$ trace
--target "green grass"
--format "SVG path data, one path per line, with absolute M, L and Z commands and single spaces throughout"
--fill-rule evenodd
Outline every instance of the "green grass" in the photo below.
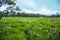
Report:
M 0 21 L 0 40 L 60 40 L 59 36 L 60 38 L 60 18 L 50 18 L 36 17 L 3 17 Z

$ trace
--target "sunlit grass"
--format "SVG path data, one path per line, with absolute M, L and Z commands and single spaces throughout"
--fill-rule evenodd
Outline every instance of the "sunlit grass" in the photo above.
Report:
M 3 17 L 0 21 L 0 39 L 3 40 L 59 40 L 60 26 L 60 18 L 50 18 L 36 17 Z

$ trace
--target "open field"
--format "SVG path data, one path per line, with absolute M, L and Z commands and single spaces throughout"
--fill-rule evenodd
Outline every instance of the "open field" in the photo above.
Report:
M 36 17 L 3 17 L 0 21 L 0 40 L 60 40 L 60 18 L 50 18 Z

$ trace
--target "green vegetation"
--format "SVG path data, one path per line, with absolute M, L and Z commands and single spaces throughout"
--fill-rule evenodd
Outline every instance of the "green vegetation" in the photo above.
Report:
M 10 5 L 16 5 L 15 1 L 17 0 L 0 0 L 0 7 L 2 7 L 2 6 L 7 4 Z
M 36 17 L 3 17 L 0 21 L 0 40 L 60 40 L 60 18 L 50 18 Z

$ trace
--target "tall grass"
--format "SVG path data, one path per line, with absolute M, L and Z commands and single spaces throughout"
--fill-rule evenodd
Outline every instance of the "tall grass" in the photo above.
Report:
M 60 38 L 60 18 L 50 18 L 36 17 L 3 17 L 0 21 L 0 40 L 60 40 L 59 36 Z

